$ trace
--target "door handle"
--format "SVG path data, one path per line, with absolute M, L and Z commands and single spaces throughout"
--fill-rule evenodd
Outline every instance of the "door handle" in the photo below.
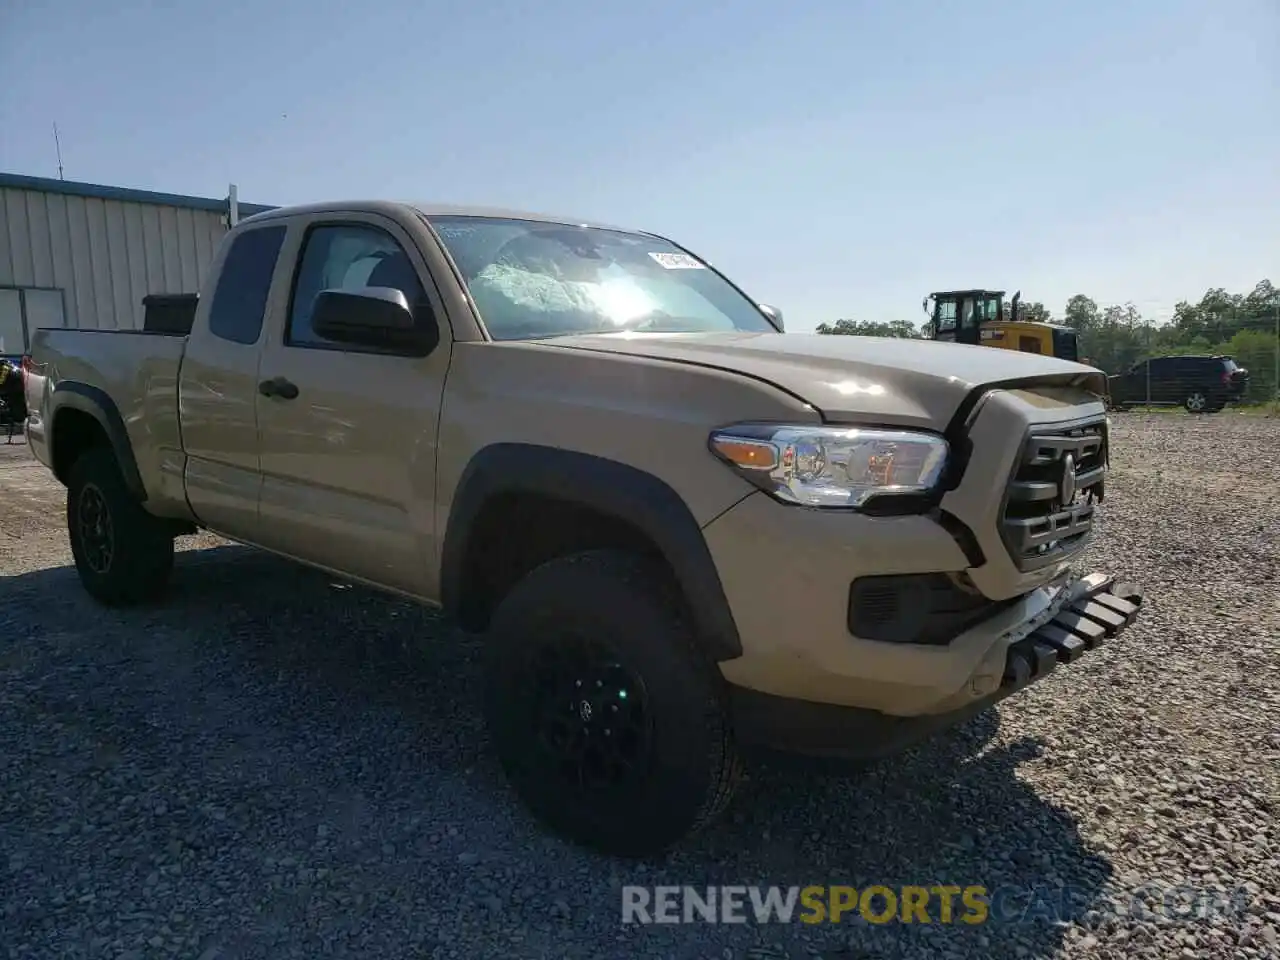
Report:
M 299 388 L 293 383 L 282 377 L 276 377 L 261 382 L 258 386 L 259 393 L 268 397 L 278 397 L 282 399 L 295 399 L 299 394 Z

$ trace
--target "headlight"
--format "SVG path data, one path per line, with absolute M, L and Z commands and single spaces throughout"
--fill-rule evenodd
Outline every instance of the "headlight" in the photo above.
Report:
M 745 478 L 780 500 L 806 506 L 856 508 L 877 497 L 928 493 L 937 487 L 949 453 L 946 441 L 940 437 L 920 432 L 862 428 L 744 424 L 715 431 L 710 438 L 710 449 Z

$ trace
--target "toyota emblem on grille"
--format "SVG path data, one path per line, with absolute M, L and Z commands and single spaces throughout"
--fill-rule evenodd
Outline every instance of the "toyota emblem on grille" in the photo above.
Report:
M 1076 473 L 1074 457 L 1069 453 L 1065 453 L 1062 459 L 1062 474 L 1059 481 L 1059 491 L 1061 502 L 1065 507 L 1071 505 L 1076 495 Z

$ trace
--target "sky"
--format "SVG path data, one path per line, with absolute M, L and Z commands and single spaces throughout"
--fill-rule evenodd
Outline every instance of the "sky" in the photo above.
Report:
M 212 197 L 223 197 L 234 182 L 243 201 L 273 204 L 370 197 L 484 204 L 568 215 L 662 233 L 714 264 L 757 299 L 778 305 L 795 331 L 840 318 L 922 320 L 921 299 L 932 290 L 967 286 L 1017 290 L 1060 315 L 1067 298 L 1082 291 L 1103 304 L 1132 302 L 1150 319 L 1166 319 L 1178 300 L 1196 300 L 1211 286 L 1245 293 L 1262 278 L 1280 277 L 1280 0 L 952 0 L 689 3 L 558 0 L 448 4 L 401 0 L 356 4 L 324 0 L 17 3 L 0 1 L 0 171 L 57 177 L 53 124 L 58 123 L 66 179 Z

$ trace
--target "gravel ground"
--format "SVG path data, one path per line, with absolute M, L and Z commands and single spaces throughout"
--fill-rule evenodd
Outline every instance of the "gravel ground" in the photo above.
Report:
M 1280 957 L 1280 420 L 1230 416 L 1116 415 L 1114 477 L 1092 561 L 1144 583 L 1150 596 L 1141 621 L 1119 640 L 962 728 L 891 762 L 852 772 L 757 768 L 725 822 L 659 864 L 636 865 L 595 858 L 540 834 L 514 802 L 488 756 L 476 709 L 476 649 L 425 612 L 212 538 L 186 538 L 171 600 L 160 608 L 112 614 L 94 607 L 77 587 L 62 526 L 62 492 L 20 447 L 0 447 L 0 947 L 5 957 L 372 958 L 480 957 L 757 958 L 808 957 Z M 620 888 L 625 884 L 981 884 L 1000 895 L 1000 916 L 983 925 L 621 925 Z M 1168 898 L 1163 891 L 1181 885 L 1201 899 Z

